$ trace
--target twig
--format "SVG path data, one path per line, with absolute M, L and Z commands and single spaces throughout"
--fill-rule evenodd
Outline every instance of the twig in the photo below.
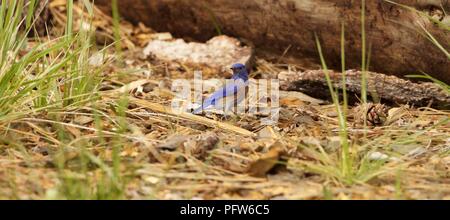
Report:
M 170 107 L 164 106 L 160 104 L 150 102 L 145 100 L 139 99 L 133 97 L 129 97 L 129 102 L 139 106 L 144 107 L 153 111 L 165 113 L 171 115 L 177 116 L 177 117 L 193 121 L 211 127 L 216 127 L 225 130 L 241 134 L 247 136 L 254 136 L 256 135 L 252 132 L 242 128 L 225 123 L 217 121 L 212 120 L 207 118 L 195 115 L 185 112 L 177 112 L 173 111 Z

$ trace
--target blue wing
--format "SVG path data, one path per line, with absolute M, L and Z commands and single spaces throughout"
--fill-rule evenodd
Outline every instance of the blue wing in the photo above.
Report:
M 242 80 L 235 80 L 235 81 L 231 83 L 227 83 L 227 85 L 226 86 L 221 88 L 215 92 L 203 102 L 202 106 L 194 110 L 194 114 L 198 114 L 199 113 L 206 108 L 217 104 L 222 101 L 225 97 L 229 97 L 233 96 L 233 97 L 237 94 L 239 90 L 245 88 L 247 84 L 247 83 Z

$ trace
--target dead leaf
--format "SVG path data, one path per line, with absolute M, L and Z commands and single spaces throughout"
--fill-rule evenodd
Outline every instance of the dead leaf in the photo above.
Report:
M 163 143 L 157 145 L 156 148 L 173 151 L 183 146 L 183 145 L 189 138 L 189 136 L 183 135 L 173 135 L 164 140 Z
M 167 32 L 163 32 L 161 33 L 157 33 L 149 34 L 149 38 L 153 40 L 159 40 L 164 41 L 171 40 L 173 39 L 173 35 L 172 37 L 171 33 Z
M 324 101 L 317 99 L 311 97 L 303 93 L 295 91 L 280 91 L 280 105 L 293 106 L 305 105 L 304 104 L 304 102 L 309 102 L 310 104 L 317 105 L 324 103 Z
M 269 151 L 261 156 L 256 160 L 251 163 L 250 164 L 248 168 L 247 173 L 252 176 L 257 177 L 264 177 L 266 174 L 268 172 L 277 164 L 280 158 L 281 153 L 283 144 L 279 141 L 278 141 L 274 143 Z
M 265 128 L 261 129 L 258 133 L 258 137 L 261 139 L 279 139 L 280 137 L 279 133 L 274 130 L 272 126 L 266 126 Z
M 392 124 L 400 119 L 405 115 L 408 113 L 408 106 L 401 106 L 403 107 L 393 108 L 392 108 L 388 110 L 388 114 L 385 125 L 389 125 Z
M 80 137 L 82 133 L 81 132 L 78 128 L 71 126 L 66 126 L 66 128 L 75 138 L 79 138 Z
M 85 125 L 92 122 L 93 121 L 95 120 L 91 117 L 83 115 L 79 115 L 74 118 L 74 122 L 77 124 L 81 125 Z
M 185 143 L 185 152 L 190 154 L 199 159 L 203 159 L 207 156 L 209 151 L 213 149 L 219 141 L 219 140 L 218 136 L 214 133 L 210 132 L 203 135 L 199 135 L 198 137 L 190 138 L 190 140 Z

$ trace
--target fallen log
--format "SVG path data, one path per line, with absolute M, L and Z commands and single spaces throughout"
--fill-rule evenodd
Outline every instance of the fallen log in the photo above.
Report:
M 341 24 L 345 22 L 347 68 L 360 69 L 361 60 L 361 0 L 245 0 L 185 0 L 181 1 L 169 0 L 128 0 L 119 2 L 120 15 L 133 22 L 143 22 L 157 31 L 168 31 L 178 37 L 205 41 L 219 33 L 243 38 L 252 42 L 259 51 L 269 51 L 281 54 L 286 51 L 285 57 L 308 58 L 319 59 L 315 44 L 315 33 L 320 38 L 328 64 L 334 69 L 340 69 L 340 46 Z M 423 72 L 450 84 L 450 66 L 449 57 L 426 37 L 425 30 L 429 32 L 441 45 L 445 50 L 450 51 L 449 28 L 444 29 L 426 16 L 384 0 L 366 0 L 366 19 L 367 49 L 370 53 L 370 70 L 398 76 Z M 450 18 L 443 10 L 450 11 L 450 0 L 397 0 L 398 3 L 406 4 L 448 25 Z M 110 11 L 111 0 L 96 0 L 95 3 L 106 11 Z
M 399 104 L 410 104 L 418 106 L 423 106 L 432 105 L 441 108 L 446 108 L 450 107 L 450 93 L 443 88 L 433 83 L 424 82 L 420 83 L 416 83 L 393 76 L 389 76 L 373 72 L 367 72 L 367 86 L 368 94 L 374 96 L 378 99 Z M 324 99 L 330 97 L 330 92 L 327 83 L 324 70 L 311 70 L 303 72 L 281 72 L 278 76 L 280 83 L 280 89 L 288 91 L 299 91 L 312 96 Z M 361 83 L 362 71 L 348 70 L 346 73 L 346 78 L 345 85 L 350 94 L 349 98 L 353 98 L 357 95 L 361 95 Z M 342 74 L 334 71 L 328 71 L 334 89 L 343 90 Z

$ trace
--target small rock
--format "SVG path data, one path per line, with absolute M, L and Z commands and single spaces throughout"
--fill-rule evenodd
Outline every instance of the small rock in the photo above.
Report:
M 385 154 L 378 152 L 373 152 L 369 154 L 368 159 L 371 160 L 375 161 L 384 160 L 388 160 L 389 158 L 389 156 Z
M 156 184 L 160 182 L 160 178 L 151 176 L 149 176 L 144 179 L 145 181 L 150 183 L 152 184 Z

